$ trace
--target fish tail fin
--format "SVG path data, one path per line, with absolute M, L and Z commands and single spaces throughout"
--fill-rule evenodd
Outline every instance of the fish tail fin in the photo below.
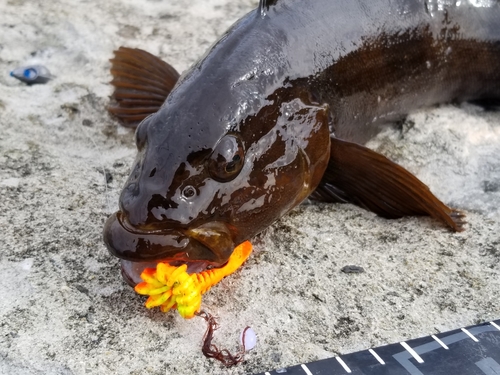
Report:
M 113 77 L 111 84 L 116 88 L 111 96 L 113 103 L 108 106 L 108 111 L 119 119 L 125 127 L 135 127 L 146 117 L 159 109 L 175 85 L 179 77 L 179 73 L 171 66 L 157 57 L 143 50 L 121 47 L 114 52 L 115 57 L 109 60 L 112 64 L 110 71 Z
M 348 202 L 356 204 L 386 218 L 396 218 L 414 215 L 428 215 L 437 219 L 450 227 L 455 231 L 464 231 L 465 215 L 460 211 L 450 208 L 439 200 L 429 189 L 426 185 L 405 169 L 378 153 L 360 145 L 340 140 L 332 137 L 331 142 L 331 154 L 328 166 L 320 185 L 313 194 L 312 198 L 325 201 Z

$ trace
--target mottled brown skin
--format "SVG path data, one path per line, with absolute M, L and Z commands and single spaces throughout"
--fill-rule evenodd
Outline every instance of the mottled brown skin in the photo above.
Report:
M 140 50 L 120 49 L 113 60 L 116 104 L 109 110 L 123 121 L 133 126 L 148 114 L 158 111 L 142 121 L 136 132 L 138 155 L 132 172 L 120 197 L 120 210 L 109 219 L 104 230 L 104 239 L 110 251 L 124 260 L 124 266 L 160 261 L 181 262 L 197 265 L 193 270 L 225 263 L 236 245 L 254 236 L 309 196 L 328 201 L 353 202 L 386 217 L 429 214 L 456 230 L 462 230 L 463 215 L 440 202 L 417 178 L 384 157 L 361 146 L 386 124 L 401 119 L 411 110 L 443 102 L 477 99 L 500 99 L 500 2 L 486 2 L 480 7 L 467 1 L 451 6 L 439 1 L 402 0 L 398 1 L 277 0 L 261 2 L 259 8 L 238 21 L 203 58 L 181 77 L 173 88 L 177 73 L 167 64 Z M 165 103 L 159 108 L 161 92 L 167 97 Z M 133 283 L 132 271 L 125 270 L 126 277 Z

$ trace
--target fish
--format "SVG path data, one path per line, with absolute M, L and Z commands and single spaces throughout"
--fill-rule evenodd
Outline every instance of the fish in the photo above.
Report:
M 500 2 L 495 0 L 442 1 L 438 0 L 261 0 L 258 7 L 236 22 L 194 65 L 181 75 L 169 64 L 143 50 L 120 47 L 111 60 L 114 90 L 109 112 L 126 126 L 136 127 L 135 137 L 137 156 L 119 199 L 119 210 L 108 218 L 103 231 L 104 242 L 111 253 L 121 259 L 122 275 L 130 285 L 138 284 L 142 270 L 160 262 L 176 265 L 187 264 L 190 273 L 224 265 L 237 245 L 255 236 L 306 199 L 355 204 L 389 219 L 412 215 L 429 215 L 454 231 L 464 231 L 465 214 L 441 202 L 424 183 L 402 167 L 364 145 L 384 128 L 404 119 L 408 112 L 442 103 L 472 101 L 497 103 L 500 98 Z

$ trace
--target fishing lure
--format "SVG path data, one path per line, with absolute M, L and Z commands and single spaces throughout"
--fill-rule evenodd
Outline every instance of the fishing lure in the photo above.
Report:
M 147 268 L 142 272 L 141 277 L 143 281 L 135 286 L 135 290 L 138 294 L 150 296 L 144 305 L 149 309 L 159 306 L 162 312 L 167 312 L 172 309 L 177 309 L 179 313 L 183 318 L 190 319 L 200 310 L 202 297 L 210 288 L 219 282 L 225 277 L 233 273 L 243 264 L 250 254 L 252 250 L 252 246 L 249 241 L 245 241 L 234 249 L 234 251 L 226 264 L 220 268 L 207 270 L 200 273 L 187 274 L 187 264 L 176 267 L 162 262 L 158 263 L 156 268 Z

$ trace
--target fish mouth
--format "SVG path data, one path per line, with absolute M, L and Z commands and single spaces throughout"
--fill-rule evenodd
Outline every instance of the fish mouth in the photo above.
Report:
M 131 286 L 134 287 L 139 283 L 143 281 L 140 276 L 146 268 L 156 268 L 158 263 L 163 262 L 173 266 L 179 266 L 186 263 L 188 267 L 186 271 L 188 274 L 202 272 L 209 268 L 214 266 L 208 262 L 198 261 L 191 262 L 171 261 L 165 260 L 149 262 L 135 262 L 122 259 L 120 261 L 122 278 Z
M 121 259 L 122 276 L 126 282 L 133 286 L 142 281 L 139 276 L 145 268 L 155 268 L 160 261 L 176 266 L 187 264 L 189 273 L 200 272 L 210 267 L 219 267 L 226 263 L 233 251 L 235 246 L 231 233 L 226 223 L 216 221 L 208 222 L 194 228 L 182 229 L 148 229 L 135 227 L 130 224 L 123 212 L 119 211 L 110 216 L 105 225 L 103 232 L 103 239 L 110 253 Z

